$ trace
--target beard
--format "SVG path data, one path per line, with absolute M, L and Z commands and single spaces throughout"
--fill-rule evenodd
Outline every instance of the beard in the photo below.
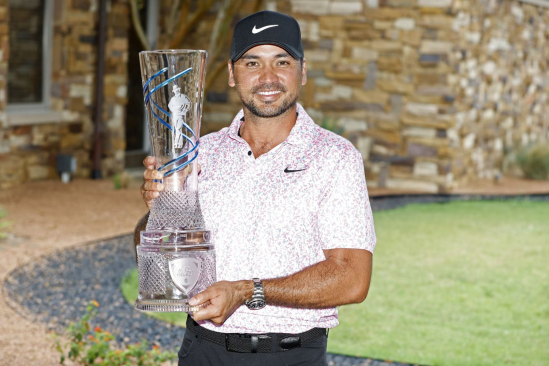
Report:
M 252 97 L 250 97 L 247 101 L 239 91 L 238 92 L 239 96 L 245 108 L 249 110 L 254 115 L 261 118 L 274 118 L 282 115 L 297 104 L 298 94 L 294 95 L 290 95 L 285 98 L 280 106 L 275 106 L 269 105 L 269 101 L 265 106 L 260 107 L 256 104 L 252 96 L 258 92 L 267 91 L 279 90 L 283 92 L 287 91 L 286 87 L 279 83 L 270 83 L 272 84 L 267 84 L 256 87 L 251 90 Z

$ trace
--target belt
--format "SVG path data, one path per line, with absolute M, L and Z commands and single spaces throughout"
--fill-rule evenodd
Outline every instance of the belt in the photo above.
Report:
M 187 330 L 208 341 L 225 347 L 227 351 L 242 353 L 262 353 L 281 352 L 301 347 L 302 345 L 328 333 L 325 328 L 314 328 L 305 332 L 297 334 L 278 333 L 256 334 L 222 333 L 209 330 L 201 326 L 188 315 L 186 323 Z

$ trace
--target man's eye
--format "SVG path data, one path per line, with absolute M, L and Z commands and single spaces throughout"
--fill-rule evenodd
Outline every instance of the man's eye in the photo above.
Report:
M 283 60 L 284 61 L 279 61 L 279 64 L 282 65 L 290 65 L 290 62 Z
M 257 66 L 258 64 L 257 62 L 253 61 L 249 62 L 246 64 L 246 66 L 251 67 Z

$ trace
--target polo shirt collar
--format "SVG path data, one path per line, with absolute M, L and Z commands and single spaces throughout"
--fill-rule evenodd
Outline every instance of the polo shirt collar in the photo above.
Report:
M 298 114 L 296 122 L 285 142 L 292 145 L 306 149 L 310 147 L 313 143 L 314 133 L 315 133 L 314 122 L 302 106 L 298 102 L 297 107 L 297 112 Z M 245 140 L 239 136 L 239 131 L 241 126 L 244 121 L 244 115 L 243 110 L 240 110 L 233 120 L 229 128 L 228 136 L 237 141 L 245 143 Z

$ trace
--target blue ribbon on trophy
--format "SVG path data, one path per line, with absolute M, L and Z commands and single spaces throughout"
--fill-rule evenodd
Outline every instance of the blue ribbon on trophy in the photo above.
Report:
M 148 79 L 143 88 L 145 105 L 150 107 L 154 106 L 160 113 L 156 114 L 154 108 L 150 108 L 151 114 L 161 123 L 167 128 L 174 133 L 174 136 L 183 137 L 193 147 L 186 152 L 158 168 L 158 171 L 161 171 L 167 167 L 180 161 L 194 152 L 194 156 L 186 161 L 182 164 L 165 172 L 163 177 L 166 177 L 184 168 L 197 158 L 198 152 L 199 139 L 197 139 L 193 130 L 182 118 L 178 118 L 177 122 L 183 126 L 186 130 L 190 132 L 194 140 L 189 137 L 167 122 L 157 114 L 163 114 L 172 120 L 174 118 L 172 114 L 161 107 L 151 98 L 153 94 L 161 88 L 165 87 L 170 83 L 190 72 L 193 68 L 189 68 L 167 79 L 149 91 L 149 85 L 151 81 L 166 74 L 168 70 L 167 66 L 156 73 Z M 174 85 L 174 91 L 180 88 Z M 152 102 L 152 106 L 148 104 Z

